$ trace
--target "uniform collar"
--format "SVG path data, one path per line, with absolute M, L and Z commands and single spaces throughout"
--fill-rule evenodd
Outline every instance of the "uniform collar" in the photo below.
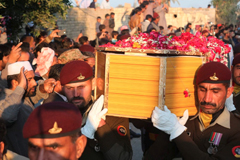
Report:
M 218 124 L 226 128 L 230 129 L 230 113 L 225 106 L 224 110 L 214 122 L 207 127 L 207 128 L 216 125 L 214 124 Z M 204 129 L 202 122 L 201 117 L 200 119 L 200 115 L 199 113 L 192 118 L 189 120 L 193 120 L 197 118 L 197 116 L 200 121 L 201 127 L 203 127 Z
M 66 102 L 68 102 L 67 98 L 63 95 L 59 93 L 54 91 L 57 95 L 58 95 Z

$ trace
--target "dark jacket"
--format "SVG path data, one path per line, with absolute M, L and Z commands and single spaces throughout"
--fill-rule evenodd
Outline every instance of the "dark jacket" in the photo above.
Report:
M 237 111 L 240 113 L 240 93 L 237 94 L 233 96 L 233 101 Z
M 131 160 L 132 158 L 132 150 L 130 141 L 129 128 L 129 120 L 126 118 L 114 117 L 110 116 L 106 116 L 106 124 L 98 129 L 95 134 L 95 139 L 97 140 L 89 139 L 87 140 L 87 144 L 85 149 L 80 159 L 78 160 Z M 95 150 L 99 149 L 99 151 Z
M 114 18 L 110 18 L 109 21 L 109 28 L 114 29 L 115 25 Z
M 240 119 L 232 113 L 231 113 L 225 108 L 218 118 L 207 128 L 203 130 L 203 125 L 201 121 L 197 115 L 186 123 L 187 130 L 185 131 L 179 136 L 173 140 L 173 142 L 166 143 L 166 139 L 167 138 L 163 139 L 159 136 L 154 144 L 154 148 L 159 148 L 158 152 L 163 154 L 160 154 L 165 158 L 171 155 L 175 155 L 179 151 L 184 159 L 185 160 L 232 160 L 236 159 L 236 154 L 235 149 L 240 147 Z M 220 141 L 219 146 L 217 146 L 217 154 L 209 154 L 208 149 L 210 146 L 209 140 L 213 132 L 222 133 L 222 137 Z M 151 147 L 146 155 L 146 159 L 152 159 L 148 157 L 156 157 L 153 152 L 150 151 Z M 162 152 L 162 148 L 168 148 L 168 150 L 164 152 Z M 165 143 L 160 143 L 163 142 Z
M 61 96 L 54 92 L 52 93 L 50 93 L 48 98 L 43 101 L 43 104 L 52 102 L 57 101 L 64 102 L 64 100 Z

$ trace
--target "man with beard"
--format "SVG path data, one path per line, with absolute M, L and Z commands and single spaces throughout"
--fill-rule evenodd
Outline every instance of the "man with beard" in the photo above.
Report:
M 232 65 L 232 76 L 234 84 L 233 99 L 234 104 L 236 108 L 236 110 L 239 114 L 240 112 L 240 55 L 237 55 L 234 59 Z
M 156 142 L 154 143 L 146 154 L 146 159 L 154 159 L 158 158 L 153 154 L 161 154 L 158 157 L 171 159 L 179 151 L 183 158 L 187 160 L 224 160 L 228 159 L 229 160 L 239 158 L 240 156 L 237 151 L 240 147 L 240 119 L 232 113 L 229 112 L 225 106 L 225 101 L 232 93 L 232 87 L 230 87 L 231 72 L 224 64 L 217 62 L 210 62 L 203 65 L 198 71 L 196 77 L 196 81 L 197 96 L 199 107 L 199 113 L 195 116 L 187 121 L 188 115 L 185 121 L 178 121 L 177 117 L 165 106 L 163 111 L 156 107 L 155 108 L 152 115 L 153 126 L 166 133 L 172 142 L 166 143 L 166 139 L 163 139 L 163 136 L 157 138 Z
M 48 93 L 51 93 L 55 84 L 56 83 L 54 79 L 49 79 L 45 81 L 38 81 L 38 87 L 34 77 L 34 72 L 29 62 L 27 60 L 22 62 L 18 62 L 9 64 L 8 69 L 8 77 L 7 75 L 8 88 L 5 89 L 5 93 L 2 94 L 0 98 L 0 116 L 6 121 L 7 125 L 7 135 L 8 149 L 19 154 L 27 157 L 28 149 L 28 145 L 27 140 L 23 138 L 22 133 L 23 126 L 31 112 L 34 110 L 34 104 L 38 102 L 42 98 L 46 99 L 48 97 Z M 34 88 L 37 86 L 37 89 Z
M 69 102 L 73 104 L 78 107 L 83 116 L 82 128 L 81 130 L 83 135 L 84 135 L 88 138 L 86 147 L 80 159 L 83 160 L 114 160 L 118 159 L 125 160 L 132 160 L 132 152 L 129 135 L 129 120 L 125 118 L 114 117 L 108 116 L 104 116 L 108 110 L 103 108 L 103 95 L 94 103 L 91 94 L 95 84 L 95 80 L 93 77 L 93 73 L 92 69 L 86 62 L 82 61 L 73 61 L 66 64 L 62 69 L 60 75 L 60 80 L 63 87 L 63 92 L 67 98 Z

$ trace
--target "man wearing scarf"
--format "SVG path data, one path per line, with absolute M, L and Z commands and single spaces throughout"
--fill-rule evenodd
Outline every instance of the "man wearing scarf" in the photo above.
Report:
M 196 84 L 197 102 L 199 109 L 198 114 L 187 121 L 188 116 L 185 115 L 185 122 L 182 119 L 178 120 L 177 118 L 165 105 L 163 111 L 156 107 L 155 108 L 152 115 L 152 121 L 154 126 L 167 134 L 171 142 L 166 143 L 166 139 L 163 139 L 164 136 L 158 136 L 156 141 L 145 155 L 145 159 L 156 159 L 157 157 L 153 155 L 158 151 L 158 156 L 162 159 L 172 159 L 179 151 L 182 157 L 186 160 L 226 160 L 226 159 L 230 160 L 235 159 L 240 157 L 240 153 L 238 152 L 240 149 L 240 119 L 234 114 L 228 111 L 225 105 L 225 101 L 232 93 L 233 88 L 228 86 L 230 86 L 231 72 L 224 64 L 217 62 L 210 62 L 203 65 L 197 72 L 195 84 Z M 156 152 L 152 152 L 153 148 Z

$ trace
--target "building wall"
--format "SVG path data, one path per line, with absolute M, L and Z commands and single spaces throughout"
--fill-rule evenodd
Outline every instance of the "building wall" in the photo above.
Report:
M 67 36 L 71 38 L 76 39 L 81 29 L 84 35 L 89 37 L 89 40 L 92 40 L 96 38 L 96 19 L 99 15 L 102 19 L 102 24 L 106 14 L 111 12 L 115 12 L 115 30 L 119 30 L 122 25 L 128 25 L 129 16 L 133 8 L 128 7 L 127 6 L 123 8 L 115 8 L 111 11 L 107 9 L 99 9 L 95 10 L 90 8 L 86 9 L 81 9 L 76 7 L 69 9 L 69 12 L 65 20 L 61 19 L 58 19 L 57 23 L 60 29 L 66 29 Z M 189 22 L 193 24 L 193 28 L 196 25 L 203 25 L 207 22 L 212 22 L 214 25 L 216 16 L 215 13 L 215 9 L 201 9 L 191 8 L 170 8 L 168 13 L 166 15 L 167 24 L 172 25 L 178 27 L 183 27 Z

